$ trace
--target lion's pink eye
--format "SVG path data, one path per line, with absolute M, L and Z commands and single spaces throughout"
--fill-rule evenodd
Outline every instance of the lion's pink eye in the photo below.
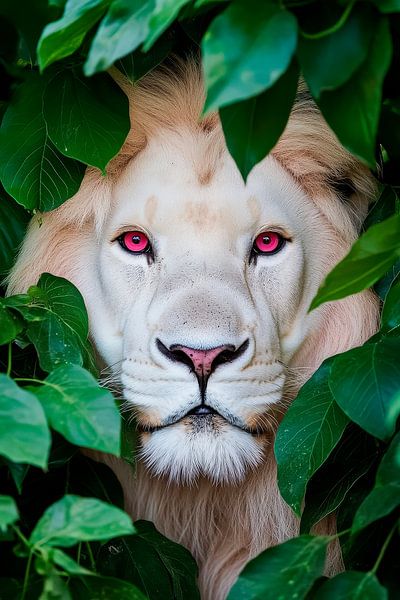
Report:
M 150 243 L 147 235 L 142 232 L 138 231 L 130 231 L 125 233 L 124 233 L 118 238 L 121 245 L 124 249 L 132 253 L 143 253 L 149 251 L 150 247 Z
M 261 254 L 272 254 L 277 252 L 281 249 L 285 242 L 285 239 L 279 234 L 275 232 L 271 231 L 265 231 L 258 235 L 255 240 L 253 245 L 253 249 L 256 253 Z

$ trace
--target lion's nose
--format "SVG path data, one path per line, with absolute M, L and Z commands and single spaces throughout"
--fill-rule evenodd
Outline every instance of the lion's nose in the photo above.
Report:
M 231 362 L 243 354 L 249 345 L 249 341 L 247 340 L 237 348 L 231 344 L 226 344 L 207 349 L 197 349 L 178 344 L 173 344 L 168 348 L 159 340 L 157 340 L 157 346 L 162 353 L 172 360 L 188 365 L 195 373 L 198 379 L 205 382 L 220 364 Z
M 216 367 L 216 366 L 222 362 L 228 362 L 234 358 L 235 350 L 235 346 L 227 344 L 205 350 L 192 348 L 181 345 L 173 345 L 170 347 L 170 351 L 174 356 L 175 360 L 189 364 L 198 377 L 209 377 Z

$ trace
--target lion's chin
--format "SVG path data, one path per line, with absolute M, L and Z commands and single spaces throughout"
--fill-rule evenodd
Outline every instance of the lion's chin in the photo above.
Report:
M 255 436 L 229 424 L 222 419 L 204 418 L 196 419 L 184 419 L 177 423 L 157 430 L 150 433 L 141 433 L 141 447 L 140 456 L 153 475 L 166 477 L 172 481 L 184 484 L 194 483 L 199 477 L 206 477 L 216 484 L 227 483 L 235 484 L 243 480 L 247 473 L 257 467 L 262 460 L 264 443 L 263 436 Z

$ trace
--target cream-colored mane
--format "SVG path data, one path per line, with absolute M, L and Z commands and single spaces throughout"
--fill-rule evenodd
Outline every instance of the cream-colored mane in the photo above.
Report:
M 86 300 L 91 294 L 87 287 L 87 265 L 95 250 L 89 242 L 99 238 L 113 206 L 113 193 L 124 170 L 133 158 L 139 158 L 151 140 L 160 135 L 184 138 L 197 185 L 207 188 L 218 171 L 220 161 L 226 151 L 218 116 L 214 115 L 201 119 L 204 91 L 198 68 L 190 64 L 177 66 L 173 71 L 159 70 L 133 86 L 115 75 L 130 99 L 132 130 L 118 157 L 112 160 L 105 178 L 96 169 L 88 168 L 80 190 L 76 196 L 51 213 L 34 217 L 18 260 L 9 278 L 9 293 L 23 292 L 45 271 L 71 279 L 81 290 Z M 110 456 L 97 456 L 115 471 L 123 486 L 127 509 L 133 517 L 152 520 L 161 532 L 188 547 L 199 563 L 202 598 L 209 600 L 223 600 L 245 562 L 266 548 L 285 540 L 298 532 L 298 521 L 280 496 L 276 480 L 276 467 L 273 452 L 273 427 L 265 436 L 262 463 L 254 470 L 249 470 L 244 479 L 231 483 L 213 481 L 201 474 L 188 484 L 170 479 L 167 474 L 155 477 L 141 461 L 134 476 L 128 464 Z M 268 160 L 301 194 L 305 194 L 318 222 L 315 226 L 327 244 L 315 273 L 304 272 L 303 278 L 317 278 L 304 303 L 308 302 L 326 273 L 345 254 L 356 237 L 374 192 L 374 184 L 366 168 L 342 148 L 304 92 L 301 92 L 285 132 Z M 361 344 L 377 329 L 378 304 L 370 292 L 363 293 L 329 304 L 316 311 L 307 334 L 286 365 L 286 381 L 282 397 L 271 419 L 274 424 L 284 405 L 294 397 L 299 387 L 327 357 Z M 96 320 L 96 304 L 89 300 L 88 305 L 93 337 L 103 364 L 108 362 L 107 342 L 97 341 Z M 332 547 L 328 559 L 327 574 L 340 570 L 340 557 L 337 547 Z M 339 198 L 334 184 L 344 180 L 353 187 L 354 192 L 349 199 Z M 148 201 L 147 216 L 151 222 L 158 215 L 155 201 Z M 334 522 L 331 517 L 318 526 L 319 531 L 333 532 Z M 204 225 L 206 211 L 195 215 L 198 226 Z M 257 206 L 250 202 L 249 209 L 257 212 Z M 306 306 L 302 306 L 302 315 L 306 315 Z

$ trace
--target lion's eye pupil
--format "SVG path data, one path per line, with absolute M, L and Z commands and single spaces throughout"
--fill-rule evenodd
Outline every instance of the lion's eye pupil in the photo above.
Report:
M 277 253 L 284 245 L 286 241 L 284 237 L 280 234 L 276 232 L 272 231 L 267 231 L 259 234 L 255 239 L 253 245 L 253 253 L 258 254 L 269 255 Z
M 119 242 L 123 249 L 130 253 L 137 254 L 147 253 L 151 251 L 151 247 L 150 242 L 148 237 L 145 233 L 138 231 L 131 231 L 122 234 L 118 239 Z

